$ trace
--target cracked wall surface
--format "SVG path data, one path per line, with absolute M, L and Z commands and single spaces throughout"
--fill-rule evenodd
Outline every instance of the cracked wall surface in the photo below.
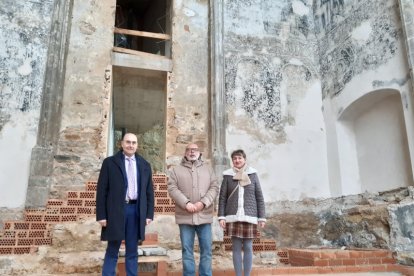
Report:
M 0 48 L 0 146 L 3 156 L 8 157 L 0 159 L 1 172 L 0 177 L 0 207 L 23 207 L 25 202 L 27 184 L 29 173 L 30 153 L 36 141 L 38 123 L 41 103 L 43 82 L 46 65 L 47 49 L 53 5 L 53 1 L 15 1 L 5 0 L 0 2 L 0 34 L 2 41 Z

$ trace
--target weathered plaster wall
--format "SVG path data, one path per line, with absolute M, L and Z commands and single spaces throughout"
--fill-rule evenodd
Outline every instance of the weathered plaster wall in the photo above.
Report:
M 209 7 L 208 5 L 209 1 L 203 0 L 199 1 L 193 0 L 184 1 L 178 0 L 173 2 L 172 31 L 172 48 L 173 70 L 169 77 L 167 92 L 167 137 L 166 146 L 167 166 L 178 163 L 183 155 L 185 147 L 189 142 L 197 142 L 200 148 L 204 150 L 203 155 L 208 159 L 209 137 L 209 111 L 208 76 L 208 62 L 209 56 L 208 49 Z
M 19 1 L 3 0 L 0 3 L 0 35 L 2 39 L 0 46 L 0 147 L 2 155 L 0 159 L 0 207 L 16 208 L 24 206 L 30 166 L 30 156 L 32 148 L 35 144 L 41 103 L 43 80 L 44 76 L 51 17 L 54 2 L 50 0 Z
M 346 131 L 338 121 L 346 109 L 365 95 L 372 93 L 381 93 L 384 89 L 397 90 L 401 95 L 401 107 L 404 115 L 405 127 L 407 131 L 408 144 L 412 145 L 414 134 L 412 130 L 413 116 L 412 97 L 410 79 L 397 1 L 387 1 L 327 1 L 315 8 L 316 32 L 318 36 L 322 83 L 324 116 L 327 127 L 327 135 L 329 174 L 332 195 L 353 194 L 362 192 L 365 185 L 359 171 L 360 167 L 356 158 L 358 145 L 354 141 L 353 132 Z M 397 185 L 404 186 L 412 184 L 412 179 Z M 385 147 L 398 147 L 398 143 L 381 145 Z M 412 163 L 404 174 L 412 174 Z M 410 145 L 410 159 L 413 160 L 413 149 Z M 366 125 L 365 132 L 370 132 L 370 126 Z M 386 132 L 384 127 L 383 135 L 394 135 Z M 388 188 L 395 187 L 390 183 Z M 371 133 L 376 133 L 374 128 Z
M 315 28 L 318 39 L 323 95 L 332 97 L 342 93 L 345 87 L 354 77 L 367 72 L 377 70 L 397 57 L 401 57 L 401 37 L 402 33 L 397 0 L 386 0 L 376 1 L 372 0 L 364 1 L 351 0 L 353 1 L 325 1 L 320 5 L 315 5 Z M 393 81 L 401 84 L 405 83 L 407 76 L 405 75 Z M 385 84 L 366 82 L 370 87 L 374 85 L 378 88 Z M 404 72 L 406 63 L 402 62 L 403 69 L 396 72 Z
M 247 154 L 248 163 L 258 169 L 266 201 L 283 200 L 295 200 L 310 197 L 326 197 L 330 195 L 327 174 L 324 124 L 321 109 L 321 90 L 318 73 L 317 42 L 313 30 L 312 1 L 257 1 L 226 0 L 224 7 L 224 33 L 226 105 L 228 123 L 226 137 L 226 147 L 229 154 L 237 148 L 243 148 Z
M 112 0 L 94 1 L 74 1 L 73 14 L 67 62 L 61 126 L 58 148 L 54 166 L 52 190 L 52 197 L 57 196 L 62 191 L 76 187 L 83 188 L 85 181 L 96 180 L 102 160 L 106 155 L 108 130 L 111 84 L 112 79 L 111 56 L 113 37 L 114 14 L 116 1 Z

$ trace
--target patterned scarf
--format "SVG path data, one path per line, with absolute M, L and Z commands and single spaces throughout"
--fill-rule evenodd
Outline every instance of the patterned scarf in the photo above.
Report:
M 238 169 L 234 167 L 233 168 L 233 172 L 234 170 L 235 174 L 233 177 L 234 180 L 238 180 L 239 181 L 239 185 L 243 187 L 247 185 L 251 184 L 251 183 L 250 179 L 248 175 L 245 171 L 246 167 L 247 169 L 247 164 L 245 164 L 242 168 Z

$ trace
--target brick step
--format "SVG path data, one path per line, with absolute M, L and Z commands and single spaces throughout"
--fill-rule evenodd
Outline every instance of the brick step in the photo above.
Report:
M 396 262 L 391 251 L 379 249 L 348 249 L 344 250 L 336 249 L 289 249 L 288 251 L 289 261 L 291 265 L 296 266 L 332 266 L 355 265 L 367 265 L 390 264 L 395 264 Z

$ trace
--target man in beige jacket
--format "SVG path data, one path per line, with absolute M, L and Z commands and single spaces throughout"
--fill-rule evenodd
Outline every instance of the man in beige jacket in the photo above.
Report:
M 213 220 L 214 201 L 218 193 L 219 188 L 217 179 L 211 167 L 203 162 L 200 151 L 197 144 L 191 143 L 186 147 L 185 154 L 180 165 L 174 167 L 169 171 L 168 190 L 169 194 L 175 202 L 175 218 L 180 230 L 180 236 L 182 247 L 183 276 L 195 276 L 196 274 L 194 255 L 194 244 L 195 234 L 197 234 L 200 250 L 199 276 L 212 276 L 212 237 L 211 224 Z

